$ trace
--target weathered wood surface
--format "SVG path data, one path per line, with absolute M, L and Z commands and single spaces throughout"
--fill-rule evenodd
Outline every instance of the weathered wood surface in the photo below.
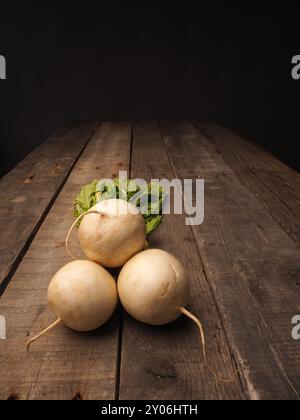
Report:
M 150 327 L 137 323 L 125 314 L 123 329 L 120 398 L 125 399 L 217 399 L 244 399 L 244 395 L 237 376 L 235 382 L 226 385 L 218 382 L 212 374 L 204 368 L 199 333 L 194 324 L 190 320 L 182 319 L 171 325 L 161 328 Z M 167 250 L 180 259 L 189 271 L 189 275 L 192 282 L 192 299 L 190 308 L 204 323 L 207 334 L 209 361 L 211 365 L 218 369 L 222 378 L 230 378 L 235 376 L 235 372 L 226 340 L 216 308 L 204 274 L 201 259 L 194 241 L 191 228 L 185 225 L 185 215 L 171 215 L 164 218 L 163 224 L 150 240 L 153 247 Z M 153 179 L 175 179 L 174 174 L 171 168 L 160 132 L 155 123 L 136 123 L 133 130 L 133 152 L 131 164 L 132 178 L 142 178 L 149 182 Z
M 7 319 L 7 341 L 0 341 L 0 399 L 7 399 L 12 394 L 21 399 L 65 399 L 70 400 L 77 397 L 85 399 L 113 399 L 115 395 L 115 386 L 117 371 L 117 359 L 119 331 L 118 314 L 102 329 L 91 334 L 78 334 L 60 326 L 48 336 L 37 342 L 28 353 L 24 345 L 29 336 L 33 336 L 54 320 L 54 315 L 49 312 L 46 300 L 48 284 L 54 273 L 68 261 L 64 249 L 64 241 L 67 230 L 73 219 L 73 205 L 74 197 L 81 187 L 94 179 L 113 176 L 119 169 L 128 170 L 130 157 L 131 129 L 130 124 L 103 123 L 97 130 L 84 153 L 76 165 L 66 184 L 44 222 L 0 301 L 0 314 Z M 76 238 L 71 242 L 75 253 L 80 256 Z
M 0 210 L 0 226 L 1 232 L 0 255 L 0 292 L 6 280 L 8 280 L 31 242 L 41 223 L 51 207 L 61 187 L 64 183 L 73 166 L 92 135 L 96 126 L 95 123 L 87 124 L 69 123 L 58 130 L 46 141 L 16 166 L 14 170 L 0 180 L 0 195 L 2 199 Z
M 1 257 L 1 280 L 11 280 L 0 301 L 0 315 L 7 319 L 7 340 L 0 342 L 0 399 L 296 399 L 300 392 L 300 345 L 291 338 L 292 316 L 300 314 L 299 175 L 256 146 L 248 143 L 228 131 L 211 123 L 186 121 L 174 123 L 101 123 L 90 141 L 95 124 L 84 124 L 81 128 L 68 123 L 0 182 L 0 190 L 8 203 L 0 215 L 0 226 L 7 226 Z M 72 206 L 74 197 L 80 187 L 96 178 L 117 176 L 118 171 L 130 169 L 132 177 L 147 178 L 205 178 L 205 222 L 199 227 L 185 227 L 184 216 L 166 216 L 163 224 L 151 238 L 152 246 L 167 249 L 180 258 L 189 271 L 193 287 L 191 309 L 202 321 L 206 330 L 209 362 L 225 377 L 233 375 L 235 366 L 239 369 L 237 379 L 231 384 L 220 384 L 203 366 L 198 330 L 191 321 L 184 319 L 163 328 L 153 328 L 138 323 L 125 314 L 118 312 L 104 328 L 91 334 L 78 334 L 61 326 L 35 344 L 28 353 L 24 346 L 27 339 L 55 319 L 47 308 L 46 295 L 48 284 L 52 276 L 68 259 L 65 255 L 63 244 L 66 232 L 73 218 Z M 72 244 L 74 254 L 82 256 L 74 233 Z M 16 215 L 15 222 L 10 221 L 9 213 Z M 20 214 L 26 217 L 25 224 Z
M 296 244 L 300 246 L 300 175 L 275 158 L 255 144 L 246 141 L 237 135 L 212 122 L 200 122 L 196 123 L 206 136 L 207 141 L 215 146 L 217 152 L 219 152 L 239 178 L 256 196 L 261 202 L 267 210 L 287 233 L 289 234 Z
M 222 316 L 223 324 L 233 353 L 240 369 L 240 374 L 244 388 L 250 399 L 298 399 L 300 391 L 300 347 L 298 342 L 291 340 L 291 318 L 300 311 L 300 288 L 295 278 L 300 272 L 300 250 L 289 236 L 266 210 L 254 193 L 247 188 L 215 149 L 191 122 L 177 124 L 167 123 L 162 124 L 162 130 L 170 158 L 176 174 L 179 178 L 200 177 L 206 180 L 205 197 L 205 222 L 201 227 L 193 227 L 194 234 L 204 266 L 204 269 Z

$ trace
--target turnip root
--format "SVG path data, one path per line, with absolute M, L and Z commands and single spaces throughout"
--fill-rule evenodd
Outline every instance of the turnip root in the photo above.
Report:
M 120 299 L 124 307 L 129 314 L 139 321 L 152 325 L 159 326 L 171 323 L 181 316 L 180 308 L 184 307 L 188 304 L 190 295 L 190 284 L 184 268 L 176 258 L 167 252 L 155 249 L 150 249 L 139 254 L 132 258 L 124 267 L 119 276 L 118 283 L 118 290 Z
M 187 317 L 195 323 L 199 329 L 204 359 L 206 365 L 211 372 L 222 382 L 231 382 L 233 379 L 225 380 L 221 379 L 218 373 L 209 367 L 207 362 L 206 345 L 204 330 L 200 321 L 191 313 L 186 309 L 190 296 L 190 283 L 186 272 L 181 263 L 172 255 L 164 251 L 156 249 L 151 249 L 140 253 L 131 259 L 123 268 L 119 276 L 118 283 L 118 289 L 119 297 L 124 308 L 131 316 L 137 320 L 150 325 L 159 326 L 171 323 L 182 315 Z
M 87 212 L 81 215 L 74 223 L 69 232 L 66 242 L 66 247 L 70 256 L 74 259 L 73 255 L 69 251 L 68 244 L 71 232 L 81 219 L 82 219 L 79 229 L 79 238 L 81 247 L 87 258 L 92 261 L 96 262 L 107 268 L 117 268 L 122 266 L 132 257 L 144 249 L 146 240 L 146 229 L 144 220 L 137 207 L 123 200 L 111 199 L 100 202 Z
M 94 330 L 105 324 L 112 316 L 117 306 L 118 301 L 117 288 L 115 281 L 111 275 L 103 268 L 95 263 L 90 261 L 79 261 L 71 262 L 58 271 L 51 281 L 48 290 L 48 303 L 50 308 L 58 318 L 52 325 L 35 337 L 28 341 L 27 348 L 35 341 L 58 325 L 63 324 L 76 331 L 85 332 Z

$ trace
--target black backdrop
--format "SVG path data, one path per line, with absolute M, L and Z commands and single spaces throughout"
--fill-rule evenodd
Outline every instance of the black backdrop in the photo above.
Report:
M 297 100 L 300 93 L 300 83 L 291 79 L 291 57 L 300 52 L 298 13 L 292 3 L 281 7 L 271 3 L 253 1 L 249 7 L 244 2 L 237 6 L 200 1 L 196 2 L 182 1 L 180 7 L 174 2 L 100 1 L 96 2 L 66 3 L 35 6 L 28 1 L 12 5 L 0 5 L 0 53 L 7 59 L 7 81 L 0 80 L 0 176 L 8 171 L 62 122 L 69 119 L 131 120 L 205 118 L 212 118 L 231 128 L 236 128 L 265 147 L 292 167 L 299 169 L 300 164 L 297 152 L 299 118 Z

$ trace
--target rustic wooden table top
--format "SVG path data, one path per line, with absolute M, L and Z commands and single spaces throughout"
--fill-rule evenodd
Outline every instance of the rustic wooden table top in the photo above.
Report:
M 0 211 L 1 240 L 0 245 L 0 315 L 6 319 L 7 340 L 0 340 L 0 399 L 8 399 L 227 399 L 298 399 L 300 394 L 300 342 L 292 339 L 292 318 L 300 312 L 300 178 L 298 174 L 261 149 L 211 122 L 185 121 L 154 123 L 69 123 L 60 129 L 0 181 L 2 204 Z M 69 260 L 64 251 L 64 237 L 73 217 L 73 199 L 80 188 L 94 179 L 107 178 L 117 175 L 120 170 L 128 170 L 132 178 L 205 178 L 205 223 L 197 227 L 185 227 L 184 216 L 166 216 L 163 224 L 151 238 L 152 246 L 166 249 L 180 258 L 189 271 L 193 286 L 191 309 L 203 322 L 206 330 L 209 362 L 225 377 L 231 377 L 237 370 L 236 380 L 229 384 L 219 383 L 203 365 L 197 330 L 191 322 L 184 319 L 163 328 L 148 327 L 133 320 L 120 309 L 105 327 L 91 334 L 79 334 L 61 326 L 38 342 L 27 352 L 24 345 L 29 336 L 36 334 L 55 319 L 47 308 L 46 295 L 49 281 L 55 272 Z M 81 254 L 74 238 L 75 253 Z

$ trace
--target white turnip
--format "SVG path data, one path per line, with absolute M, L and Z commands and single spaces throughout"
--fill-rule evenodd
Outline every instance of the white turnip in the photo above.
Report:
M 78 223 L 82 219 L 79 229 L 79 238 L 81 247 L 87 258 L 92 261 L 96 262 L 107 268 L 117 268 L 122 266 L 132 257 L 144 249 L 146 240 L 146 229 L 144 220 L 138 208 L 123 200 L 111 199 L 100 202 L 87 212 L 81 215 L 74 223 L 70 230 L 66 240 L 66 247 L 70 256 L 74 259 L 73 255 L 69 251 L 68 244 L 71 232 Z
M 190 283 L 187 273 L 180 262 L 172 255 L 164 251 L 156 249 L 151 249 L 140 253 L 131 259 L 123 268 L 119 276 L 118 283 L 118 291 L 120 300 L 124 308 L 131 316 L 137 320 L 150 325 L 159 326 L 171 323 L 182 315 L 186 316 L 196 324 L 200 332 L 202 346 L 205 363 L 210 371 L 222 382 L 231 382 L 233 379 L 225 380 L 221 379 L 218 373 L 211 369 L 208 365 L 207 361 L 205 337 L 204 330 L 199 319 L 186 309 L 190 296 Z
M 128 313 L 139 321 L 152 325 L 158 326 L 167 324 L 172 322 L 179 318 L 181 314 L 180 308 L 184 307 L 188 304 L 190 296 L 190 283 L 183 267 L 179 261 L 173 256 L 165 251 L 154 249 L 150 249 L 139 254 L 132 258 L 124 267 L 119 276 L 118 283 L 118 290 L 121 302 Z
M 28 341 L 27 345 L 28 349 L 32 343 L 59 324 L 63 324 L 76 331 L 85 332 L 94 330 L 105 324 L 112 316 L 117 306 L 118 300 L 117 288 L 115 280 L 105 269 L 93 262 L 80 260 L 71 262 L 58 271 L 51 281 L 48 290 L 48 303 L 50 308 L 58 318 L 52 325 L 35 337 Z

